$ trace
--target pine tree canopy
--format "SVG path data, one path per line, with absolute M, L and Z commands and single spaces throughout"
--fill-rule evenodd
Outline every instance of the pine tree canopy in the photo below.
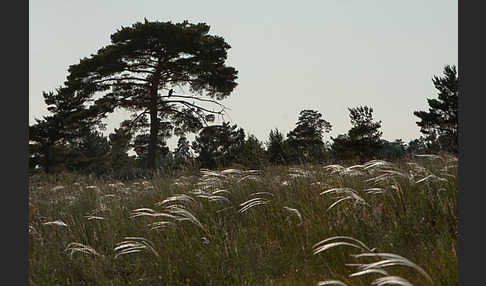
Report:
M 420 121 L 416 122 L 420 128 L 420 132 L 423 133 L 429 144 L 437 144 L 440 149 L 454 153 L 458 153 L 458 98 L 459 94 L 458 89 L 458 79 L 456 67 L 448 65 L 443 69 L 444 76 L 440 77 L 434 76 L 432 80 L 435 87 L 438 91 L 438 99 L 427 99 L 429 106 L 429 111 L 415 111 L 414 115 L 420 118 Z
M 206 23 L 192 24 L 186 21 L 181 23 L 163 22 L 150 22 L 146 20 L 127 27 L 123 27 L 111 36 L 111 43 L 89 57 L 81 59 L 79 63 L 69 67 L 69 74 L 65 83 L 67 87 L 77 92 L 79 97 L 88 98 L 96 102 L 91 108 L 102 115 L 112 112 L 117 108 L 124 108 L 134 113 L 134 122 L 150 115 L 150 130 L 148 150 L 149 168 L 154 168 L 155 156 L 160 127 L 159 122 L 164 119 L 169 120 L 173 125 L 173 132 L 179 135 L 189 132 L 196 132 L 214 119 L 214 115 L 224 113 L 224 107 L 219 101 L 228 96 L 236 86 L 237 72 L 234 68 L 226 65 L 227 51 L 230 47 L 222 37 L 209 34 L 210 27 Z

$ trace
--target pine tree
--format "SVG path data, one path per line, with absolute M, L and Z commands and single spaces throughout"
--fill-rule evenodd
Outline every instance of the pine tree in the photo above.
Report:
M 348 108 L 350 115 L 349 114 L 352 127 L 347 134 L 341 135 L 336 138 L 332 138 L 333 142 L 332 148 L 335 155 L 340 159 L 350 159 L 355 158 L 360 162 L 374 158 L 378 153 L 382 147 L 382 143 L 381 139 L 382 133 L 379 129 L 381 128 L 381 121 L 373 121 L 373 108 L 366 106 L 359 106 L 354 108 Z
M 200 162 L 202 167 L 213 169 L 219 167 L 227 166 L 231 163 L 236 162 L 237 157 L 244 143 L 245 135 L 243 128 L 238 128 L 236 124 L 231 126 L 228 122 L 223 122 L 223 125 L 214 125 L 203 128 L 192 144 L 192 147 L 195 152 L 199 154 L 198 159 Z
M 415 123 L 420 127 L 420 132 L 423 133 L 429 145 L 437 144 L 439 149 L 454 153 L 458 153 L 458 98 L 459 94 L 458 87 L 458 77 L 456 67 L 448 65 L 444 69 L 444 76 L 440 77 L 434 76 L 432 80 L 435 87 L 439 92 L 437 99 L 427 99 L 429 106 L 429 111 L 415 111 L 414 115 L 420 118 L 420 121 Z
M 285 142 L 283 134 L 276 128 L 276 129 L 270 131 L 269 138 L 267 144 L 267 155 L 270 162 L 274 164 L 287 164 L 289 158 L 288 151 L 287 143 Z
M 144 135 L 137 140 L 146 143 L 147 152 L 146 154 L 147 166 L 152 169 L 156 167 L 156 159 L 163 146 L 158 146 L 163 122 L 170 121 L 172 125 L 172 132 L 178 136 L 188 132 L 196 132 L 202 128 L 204 123 L 214 121 L 214 114 L 223 114 L 224 106 L 217 101 L 227 98 L 236 85 L 237 71 L 232 67 L 225 66 L 227 51 L 230 47 L 222 37 L 209 35 L 209 26 L 203 23 L 191 24 L 186 21 L 181 23 L 163 22 L 150 22 L 145 19 L 145 23 L 136 23 L 130 27 L 123 27 L 111 36 L 111 44 L 102 48 L 95 54 L 81 60 L 79 64 L 70 66 L 66 86 L 77 91 L 85 97 L 92 98 L 95 94 L 100 97 L 91 109 L 101 115 L 112 112 L 117 108 L 124 108 L 134 113 L 134 121 L 150 118 L 148 137 Z M 215 110 L 207 105 L 215 106 L 220 110 Z M 179 92 L 174 92 L 174 88 L 179 88 Z
M 186 166 L 191 164 L 192 158 L 192 154 L 190 148 L 190 144 L 186 137 L 185 136 L 181 136 L 178 140 L 176 149 L 175 149 L 173 153 L 174 157 L 174 161 L 175 168 L 182 168 Z
M 322 118 L 322 114 L 317 111 L 311 110 L 302 110 L 299 115 L 299 117 L 295 128 L 287 134 L 287 142 L 294 152 L 295 154 L 294 161 L 317 161 L 323 158 L 325 150 L 325 145 L 323 141 L 323 132 L 329 133 L 332 127 L 331 124 Z

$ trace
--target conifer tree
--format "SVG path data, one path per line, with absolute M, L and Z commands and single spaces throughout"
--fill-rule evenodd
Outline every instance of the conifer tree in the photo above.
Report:
M 429 145 L 437 144 L 440 149 L 454 153 L 458 153 L 458 98 L 459 94 L 458 87 L 458 77 L 456 67 L 448 65 L 444 67 L 443 77 L 434 76 L 432 80 L 435 87 L 438 91 L 438 99 L 427 99 L 429 107 L 429 111 L 415 111 L 414 115 L 419 117 L 420 121 L 416 122 Z
M 228 97 L 236 85 L 237 71 L 232 67 L 226 66 L 227 51 L 230 47 L 222 37 L 208 34 L 210 28 L 206 23 L 192 24 L 186 21 L 181 23 L 163 22 L 150 22 L 146 20 L 142 23 L 138 22 L 130 27 L 123 27 L 111 36 L 111 44 L 102 48 L 95 54 L 81 60 L 79 64 L 70 66 L 66 86 L 80 93 L 83 97 L 96 100 L 91 109 L 101 115 L 107 114 L 120 107 L 134 113 L 134 121 L 150 118 L 148 135 L 144 135 L 137 141 L 147 143 L 147 166 L 152 169 L 156 167 L 156 156 L 163 146 L 159 146 L 163 121 L 169 121 L 172 125 L 172 132 L 178 136 L 188 132 L 196 132 L 214 119 L 214 115 L 224 113 L 224 106 L 218 101 Z

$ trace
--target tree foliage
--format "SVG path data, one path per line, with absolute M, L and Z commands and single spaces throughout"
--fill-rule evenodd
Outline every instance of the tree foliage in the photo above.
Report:
M 381 140 L 382 144 L 382 145 L 381 149 L 378 154 L 378 157 L 382 159 L 389 160 L 397 160 L 403 158 L 407 153 L 407 147 L 405 143 L 401 139 L 397 139 L 391 142 L 383 139 Z
M 244 166 L 244 167 L 256 169 L 261 168 L 269 163 L 266 154 L 263 143 L 259 141 L 257 137 L 251 134 L 246 137 L 246 139 L 242 145 L 235 159 L 235 162 Z
M 441 151 L 441 149 L 437 139 L 434 135 L 431 135 L 431 136 L 424 137 L 426 136 L 421 136 L 417 139 L 411 140 L 408 144 L 407 148 L 407 152 L 411 154 L 435 154 Z
M 287 134 L 287 142 L 294 152 L 294 156 L 293 161 L 313 161 L 322 159 L 325 151 L 325 145 L 323 141 L 323 132 L 329 133 L 332 128 L 331 124 L 322 118 L 322 114 L 314 110 L 302 110 L 299 115 L 296 127 Z
M 86 106 L 87 99 L 80 94 L 66 87 L 59 87 L 55 92 L 43 93 L 44 100 L 48 107 L 47 108 L 50 114 L 42 119 L 37 119 L 34 125 L 29 126 L 29 136 L 30 168 L 40 167 L 47 172 L 57 171 L 66 168 L 68 161 L 72 168 L 77 165 L 76 157 L 85 151 L 75 149 L 78 148 L 85 148 L 83 144 L 99 135 L 96 129 L 104 127 L 98 115 Z
M 81 60 L 79 64 L 70 66 L 66 84 L 70 88 L 77 91 L 85 98 L 93 99 L 95 95 L 98 97 L 91 109 L 102 115 L 112 112 L 117 108 L 124 108 L 134 113 L 134 121 L 150 118 L 150 126 L 148 135 L 142 135 L 137 141 L 147 143 L 147 166 L 155 169 L 157 153 L 164 146 L 158 146 L 161 126 L 164 120 L 171 122 L 172 132 L 179 136 L 187 132 L 196 132 L 202 128 L 203 124 L 214 120 L 214 114 L 224 113 L 224 107 L 218 101 L 228 96 L 236 86 L 237 71 L 232 67 L 226 66 L 227 51 L 230 47 L 221 36 L 208 35 L 210 27 L 204 23 L 192 24 L 186 21 L 181 23 L 163 22 L 150 22 L 146 20 L 127 27 L 123 27 L 111 36 L 111 44 L 102 48 L 95 54 Z M 218 107 L 219 111 L 212 109 L 207 104 Z M 176 87 L 180 92 L 174 93 Z
M 270 163 L 275 164 L 287 164 L 289 157 L 289 150 L 288 145 L 284 138 L 284 136 L 277 128 L 270 131 L 268 140 L 267 145 L 267 151 L 266 149 L 268 159 Z
M 29 126 L 29 154 L 30 152 L 29 165 L 30 169 L 41 168 L 48 173 L 51 172 L 62 164 L 66 150 L 64 146 L 62 130 L 62 122 L 55 117 L 51 116 L 45 116 L 42 120 L 36 119 L 36 124 Z
M 381 139 L 382 133 L 379 129 L 381 128 L 381 121 L 373 121 L 373 108 L 366 106 L 359 106 L 354 108 L 348 108 L 350 115 L 349 115 L 352 127 L 348 132 L 333 139 L 332 149 L 338 159 L 351 159 L 355 158 L 360 161 L 367 160 L 375 157 L 382 147 L 382 143 Z
M 431 144 L 437 144 L 440 150 L 456 153 L 458 152 L 458 98 L 459 94 L 458 89 L 458 77 L 456 67 L 448 65 L 444 67 L 443 77 L 434 76 L 432 80 L 435 87 L 438 91 L 438 99 L 427 99 L 429 107 L 429 111 L 415 111 L 414 114 L 421 120 L 415 123 L 420 127 L 420 132 L 424 134 L 426 140 Z
M 231 126 L 229 122 L 223 122 L 222 125 L 214 125 L 203 128 L 192 144 L 192 148 L 198 155 L 199 153 L 198 159 L 201 163 L 201 167 L 213 169 L 219 167 L 228 166 L 231 162 L 235 162 L 242 147 L 245 141 L 245 134 L 243 128 L 238 128 L 236 124 Z
M 177 145 L 173 153 L 174 161 L 174 167 L 177 169 L 181 169 L 192 165 L 193 163 L 193 155 L 190 148 L 191 148 L 190 143 L 186 137 L 185 136 L 181 136 L 178 140 Z
M 110 166 L 114 169 L 119 169 L 125 166 L 129 165 L 130 159 L 128 153 L 131 147 L 131 142 L 133 138 L 133 131 L 132 133 L 129 127 L 130 125 L 130 120 L 125 120 L 120 123 L 120 127 L 114 129 L 114 132 L 109 135 L 110 149 L 110 154 L 109 158 Z

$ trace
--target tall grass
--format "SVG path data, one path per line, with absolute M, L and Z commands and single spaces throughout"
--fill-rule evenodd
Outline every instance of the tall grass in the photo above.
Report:
M 288 167 L 277 166 L 258 171 L 227 170 L 217 171 L 202 170 L 170 177 L 155 177 L 149 180 L 116 181 L 95 179 L 69 174 L 50 176 L 43 175 L 31 178 L 29 203 L 33 212 L 29 226 L 29 273 L 31 285 L 325 285 L 385 285 L 393 283 L 401 285 L 457 285 L 457 198 L 458 194 L 457 159 L 450 157 L 429 157 L 416 157 L 412 162 L 396 162 L 372 161 L 362 165 L 347 166 L 333 165 L 312 165 Z

